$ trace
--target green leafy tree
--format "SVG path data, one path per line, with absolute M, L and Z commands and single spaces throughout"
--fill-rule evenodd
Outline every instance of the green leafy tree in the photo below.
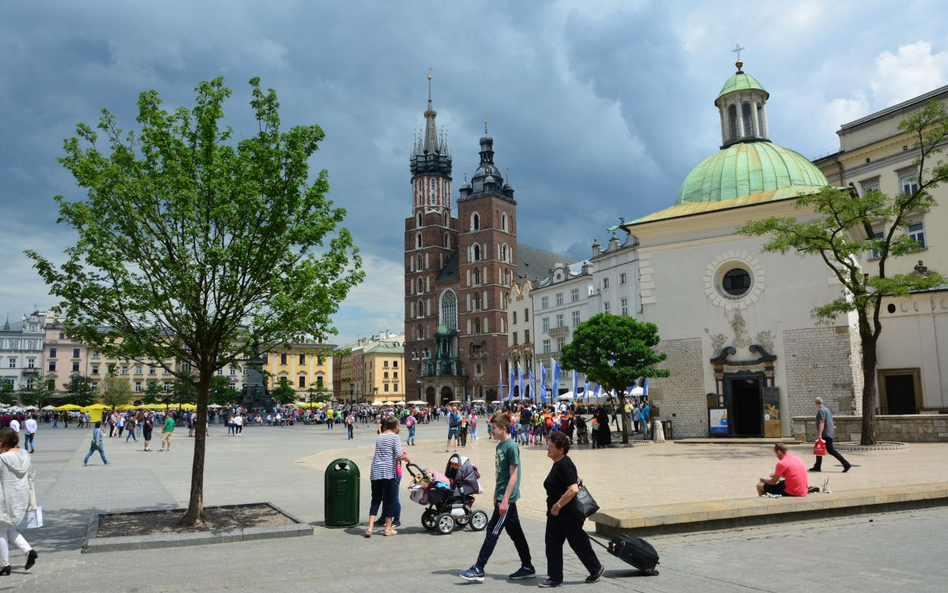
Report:
M 128 379 L 126 377 L 117 375 L 108 375 L 100 382 L 96 396 L 99 402 L 111 408 L 115 408 L 129 403 L 132 394 Z
M 157 381 L 147 381 L 142 398 L 143 403 L 148 404 L 154 404 L 167 403 L 168 399 L 168 395 L 164 390 L 162 384 Z
M 948 139 L 948 116 L 942 103 L 933 102 L 901 122 L 899 128 L 914 138 L 916 181 L 913 190 L 890 197 L 876 190 L 870 190 L 860 197 L 853 187 L 849 190 L 827 187 L 818 194 L 797 198 L 796 208 L 814 212 L 800 217 L 772 218 L 746 223 L 738 230 L 745 235 L 770 237 L 764 246 L 764 251 L 820 257 L 844 287 L 838 298 L 813 310 L 812 315 L 820 323 L 834 324 L 839 316 L 855 313 L 861 345 L 861 364 L 863 375 L 861 445 L 875 445 L 875 421 L 877 346 L 883 327 L 880 317 L 883 299 L 902 296 L 946 284 L 945 276 L 920 270 L 913 273 L 891 274 L 887 267 L 891 260 L 916 251 L 921 247 L 905 230 L 910 217 L 929 212 L 936 203 L 929 192 L 948 178 L 948 164 L 937 158 L 942 146 Z M 873 273 L 866 273 L 858 260 L 872 252 L 878 255 L 870 267 Z M 885 227 L 881 237 L 876 237 L 874 228 Z
M 293 403 L 296 401 L 296 392 L 289 383 L 288 379 L 285 377 L 281 377 L 276 388 L 271 392 L 271 396 L 279 403 L 285 405 Z
M 564 368 L 581 372 L 590 380 L 603 386 L 608 391 L 615 388 L 619 399 L 619 408 L 622 419 L 622 443 L 627 444 L 629 440 L 628 418 L 624 412 L 626 387 L 633 384 L 641 377 L 668 377 L 669 370 L 654 368 L 655 364 L 665 360 L 666 355 L 653 350 L 660 340 L 656 324 L 640 322 L 630 317 L 601 313 L 593 316 L 575 329 L 570 343 L 563 346 L 560 362 Z
M 94 382 L 88 377 L 76 375 L 72 377 L 66 387 L 66 392 L 63 399 L 64 403 L 82 406 L 86 406 L 90 405 L 94 402 L 96 395 L 96 391 L 92 384 Z
M 33 406 L 40 408 L 45 406 L 54 393 L 55 379 L 43 378 L 35 384 L 33 388 L 28 388 L 20 391 L 20 401 L 26 406 Z
M 109 355 L 141 361 L 158 361 L 166 371 L 196 390 L 197 415 L 189 503 L 181 524 L 186 527 L 203 521 L 207 410 L 211 380 L 217 370 L 249 356 L 251 343 L 288 344 L 305 335 L 321 341 L 335 332 L 330 319 L 350 290 L 363 279 L 360 257 L 349 232 L 340 226 L 346 213 L 326 197 L 329 176 L 323 170 L 310 180 L 309 161 L 325 134 L 317 124 L 282 129 L 276 91 L 261 89 L 258 78 L 251 79 L 251 107 L 257 123 L 252 133 L 236 134 L 222 124 L 225 100 L 232 94 L 220 78 L 197 86 L 195 107 L 165 111 L 156 91 L 143 92 L 138 99 L 138 132 L 124 133 L 111 113 L 104 111 L 97 127 L 79 124 L 76 137 L 65 141 L 65 155 L 60 160 L 88 195 L 75 202 L 58 195 L 60 221 L 78 235 L 77 243 L 66 250 L 67 262 L 60 267 L 34 251 L 27 252 L 59 303 L 57 307 L 69 334 Z
M 223 376 L 215 376 L 211 382 L 210 393 L 209 398 L 211 403 L 222 406 L 232 403 L 240 398 L 240 391 L 233 387 L 229 379 Z
M 9 403 L 14 391 L 14 383 L 12 380 L 5 378 L 0 378 L 0 402 Z

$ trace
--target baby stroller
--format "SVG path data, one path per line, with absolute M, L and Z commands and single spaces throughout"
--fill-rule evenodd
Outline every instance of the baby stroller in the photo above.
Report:
M 482 492 L 478 479 L 480 475 L 477 469 L 467 458 L 455 453 L 449 459 L 444 474 L 422 468 L 410 462 L 406 467 L 413 479 L 409 486 L 410 498 L 415 502 L 428 507 L 422 514 L 422 526 L 429 531 L 437 530 L 440 534 L 450 534 L 458 525 L 462 528 L 469 525 L 473 531 L 482 531 L 488 523 L 488 516 L 483 510 L 473 510 L 474 495 Z

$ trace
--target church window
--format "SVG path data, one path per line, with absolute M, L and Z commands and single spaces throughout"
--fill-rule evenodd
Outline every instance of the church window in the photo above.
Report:
M 477 244 L 475 244 L 472 251 L 473 255 L 472 260 L 475 261 L 479 261 L 480 259 L 480 246 Z
M 473 333 L 477 334 L 481 333 L 481 327 L 480 320 L 475 318 L 474 322 L 474 326 Z
M 728 108 L 728 140 L 734 140 L 738 138 L 738 123 L 736 106 L 732 104 Z
M 506 231 L 510 230 L 508 228 L 508 220 L 507 215 L 508 214 L 504 213 L 501 215 L 502 229 L 502 230 Z
M 442 293 L 440 306 L 441 314 L 440 323 L 452 330 L 457 330 L 457 298 L 454 291 L 447 290 Z
M 742 104 L 742 117 L 743 121 L 744 137 L 751 137 L 755 136 L 751 106 L 747 101 Z
M 480 229 L 480 222 L 478 213 L 472 213 L 471 222 L 471 231 L 475 231 Z
M 417 232 L 416 237 L 416 249 L 420 249 L 422 246 L 422 234 Z
M 751 287 L 751 277 L 747 270 L 740 268 L 734 268 L 725 273 L 722 283 L 723 288 L 726 293 L 733 297 L 740 297 L 747 293 Z
M 756 103 L 757 119 L 759 129 L 757 134 L 762 137 L 766 137 L 766 132 L 764 128 L 764 121 L 762 103 Z
M 420 271 L 423 269 L 422 256 L 421 254 L 418 254 L 416 259 L 417 263 L 416 267 L 416 271 Z
M 449 217 L 447 212 L 446 211 L 443 215 L 443 226 L 448 227 L 449 225 Z
M 423 278 L 418 278 L 417 283 L 417 290 L 419 294 L 423 293 L 424 291 L 424 285 Z
M 508 252 L 507 245 L 505 244 L 501 246 L 501 260 L 505 262 L 507 261 L 507 256 Z
M 417 303 L 418 318 L 419 317 L 423 317 L 425 316 L 424 309 L 424 303 L 420 298 Z
M 473 296 L 472 301 L 472 305 L 473 309 L 472 310 L 476 311 L 480 310 L 481 304 L 481 298 L 479 294 L 475 293 Z
M 450 248 L 450 238 L 449 233 L 445 232 L 444 235 L 444 245 L 446 248 Z
M 480 271 L 478 268 L 474 268 L 473 273 L 473 285 L 476 285 L 475 286 L 480 284 Z
M 417 215 L 417 227 L 421 227 L 423 224 L 423 217 L 421 212 L 420 211 Z

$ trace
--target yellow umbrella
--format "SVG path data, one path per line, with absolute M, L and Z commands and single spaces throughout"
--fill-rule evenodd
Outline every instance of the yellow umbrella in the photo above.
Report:
M 178 405 L 179 409 L 180 409 L 193 411 L 197 409 L 197 405 L 189 403 L 186 403 L 179 406 Z
M 82 408 L 80 409 L 84 412 L 95 410 L 101 410 L 110 409 L 110 407 L 106 405 L 100 403 L 96 403 Z
M 54 411 L 77 411 L 83 409 L 79 406 L 74 404 L 65 404 L 54 408 Z
M 135 406 L 126 404 L 126 405 L 119 406 L 117 409 L 120 411 L 126 411 L 139 409 Z

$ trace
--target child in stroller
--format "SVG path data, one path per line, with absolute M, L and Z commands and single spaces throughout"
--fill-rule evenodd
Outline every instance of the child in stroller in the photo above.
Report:
M 422 515 L 422 526 L 429 531 L 436 530 L 442 534 L 449 534 L 458 526 L 469 525 L 473 531 L 482 531 L 487 526 L 488 516 L 483 510 L 473 510 L 474 495 L 482 493 L 478 480 L 480 476 L 476 467 L 465 457 L 455 453 L 449 458 L 444 475 L 432 470 L 423 469 L 411 462 L 406 466 L 412 478 L 412 482 L 409 486 L 410 498 L 415 502 L 428 507 Z

